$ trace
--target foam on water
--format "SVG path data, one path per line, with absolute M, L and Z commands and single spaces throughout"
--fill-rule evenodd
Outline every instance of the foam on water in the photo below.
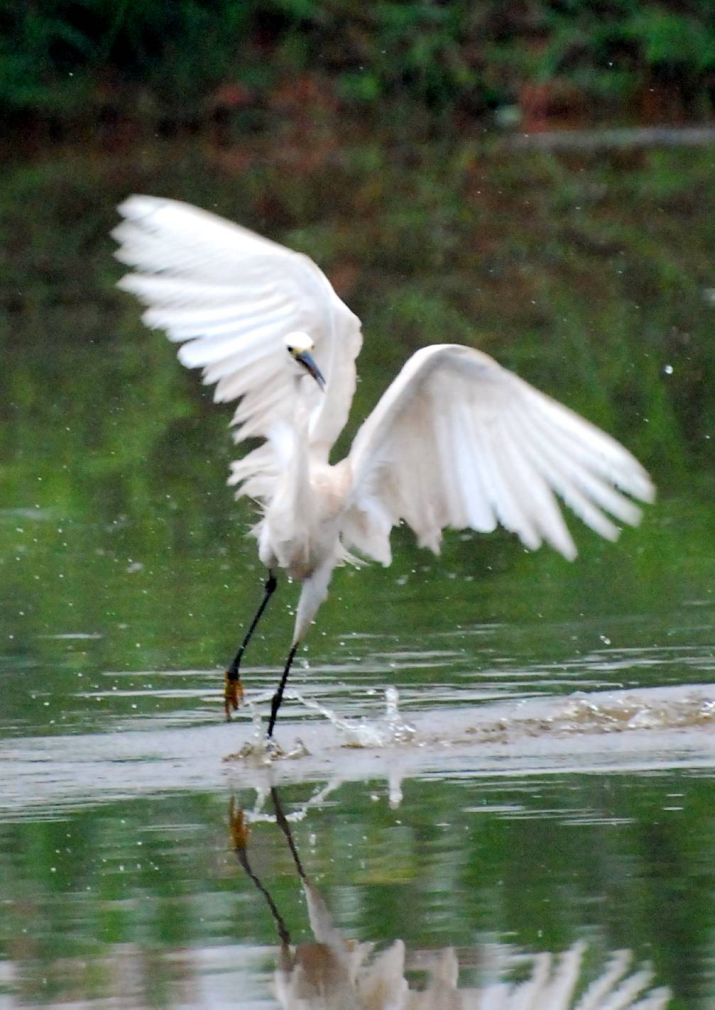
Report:
M 585 693 L 578 692 L 563 699 L 531 699 L 518 708 L 512 715 L 476 726 L 472 731 L 482 739 L 493 739 L 523 736 L 563 736 L 571 734 L 591 734 L 622 733 L 635 730 L 669 730 L 712 725 L 715 721 L 715 700 L 711 693 L 703 695 L 703 689 L 695 688 L 685 692 L 680 688 L 666 688 L 632 692 L 624 691 Z

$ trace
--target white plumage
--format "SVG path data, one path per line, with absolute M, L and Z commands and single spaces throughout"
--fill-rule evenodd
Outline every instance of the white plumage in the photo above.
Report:
M 171 200 L 133 195 L 118 208 L 125 220 L 115 229 L 119 259 L 133 269 L 119 283 L 148 306 L 142 319 L 180 344 L 179 358 L 186 366 L 203 368 L 204 382 L 214 384 L 216 401 L 239 401 L 233 419 L 237 441 L 258 437 L 264 441 L 233 465 L 230 482 L 261 505 L 262 517 L 256 528 L 261 561 L 272 571 L 281 567 L 302 583 L 291 654 L 279 690 L 281 694 L 293 654 L 325 596 L 334 567 L 352 551 L 389 565 L 391 529 L 403 519 L 414 531 L 420 544 L 438 552 L 444 528 L 490 531 L 501 523 L 532 550 L 547 542 L 569 560 L 577 553 L 556 496 L 560 497 L 586 525 L 608 540 L 618 536 L 618 523 L 637 524 L 641 513 L 633 500 L 652 501 L 655 490 L 646 472 L 629 452 L 608 435 L 473 348 L 450 344 L 428 346 L 413 354 L 358 431 L 347 457 L 333 466 L 329 453 L 347 419 L 356 381 L 355 361 L 362 344 L 360 321 L 339 298 L 323 273 L 310 259 L 197 208 Z M 312 354 L 325 388 L 302 368 L 288 337 Z

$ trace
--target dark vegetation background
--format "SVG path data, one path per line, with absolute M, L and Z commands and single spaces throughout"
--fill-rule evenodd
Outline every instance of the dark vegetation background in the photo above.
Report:
M 122 123 L 151 123 L 164 132 L 211 122 L 223 129 L 259 129 L 269 114 L 297 104 L 303 109 L 397 117 L 410 113 L 431 127 L 476 116 L 503 122 L 519 117 L 530 125 L 547 116 L 656 120 L 701 117 L 710 114 L 715 96 L 715 10 L 712 0 L 677 0 L 643 3 L 636 0 L 448 0 L 375 0 L 5 0 L 0 11 L 0 99 L 6 131 L 31 124 L 55 135 L 80 124 L 97 130 Z

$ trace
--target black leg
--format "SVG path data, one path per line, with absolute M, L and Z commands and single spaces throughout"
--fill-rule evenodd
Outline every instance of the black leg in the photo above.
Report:
M 294 841 L 290 825 L 285 815 L 277 789 L 274 785 L 270 791 L 276 816 L 276 820 L 287 841 L 291 853 L 297 870 L 299 875 L 302 880 L 307 882 L 307 878 Z
M 229 823 L 234 851 L 241 866 L 266 901 L 277 928 L 284 951 L 288 949 L 291 942 L 291 938 L 284 921 L 269 891 L 255 873 L 249 863 L 247 850 L 248 834 L 248 827 L 242 810 L 236 808 L 235 800 L 231 799 L 229 811 Z
M 264 589 L 264 595 L 260 605 L 234 658 L 226 672 L 225 677 L 224 708 L 227 721 L 231 720 L 231 710 L 236 710 L 243 693 L 239 671 L 242 658 L 245 650 L 266 607 L 271 596 L 276 589 L 277 581 L 272 571 L 269 570 L 268 576 Z
M 295 643 L 292 647 L 288 655 L 281 679 L 278 688 L 273 697 L 271 705 L 271 713 L 267 733 L 268 739 L 272 738 L 273 731 L 282 700 L 285 687 L 292 663 L 300 643 Z

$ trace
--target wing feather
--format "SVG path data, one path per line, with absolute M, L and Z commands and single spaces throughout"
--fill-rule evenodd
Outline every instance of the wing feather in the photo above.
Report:
M 461 422 L 470 446 L 466 454 L 467 464 L 460 468 L 458 459 L 453 460 L 453 469 L 462 473 L 462 495 L 465 501 L 465 509 L 468 522 L 464 524 L 480 532 L 492 532 L 499 523 L 492 503 L 493 497 L 489 492 L 492 480 L 488 464 L 489 460 L 482 457 L 470 447 L 478 446 L 479 427 L 467 404 L 460 405 Z M 449 427 L 445 424 L 448 439 Z M 462 453 L 463 460 L 466 453 Z M 448 478 L 447 472 L 444 479 Z
M 133 270 L 118 283 L 147 306 L 143 319 L 148 326 L 164 330 L 170 340 L 181 344 L 178 357 L 186 367 L 202 369 L 204 382 L 215 385 L 216 401 L 240 400 L 233 418 L 237 442 L 253 436 L 266 438 L 275 422 L 294 422 L 297 392 L 286 362 L 285 337 L 294 330 L 308 332 L 315 344 L 315 358 L 326 379 L 326 391 L 306 386 L 310 414 L 309 425 L 310 448 L 316 457 L 324 460 L 346 421 L 355 387 L 355 360 L 362 342 L 359 320 L 337 296 L 324 274 L 310 259 L 207 212 L 176 201 L 133 195 L 118 208 L 123 220 L 112 233 L 120 245 L 115 256 Z M 271 493 L 272 486 L 263 469 L 259 483 Z M 239 471 L 247 482 L 253 476 L 250 466 Z
M 570 560 L 577 550 L 556 498 L 560 497 L 588 526 L 605 538 L 613 539 L 619 534 L 615 521 L 635 525 L 642 514 L 632 499 L 652 501 L 655 490 L 645 470 L 623 446 L 572 411 L 538 391 L 479 351 L 456 345 L 435 345 L 414 353 L 356 435 L 348 459 L 353 479 L 342 533 L 347 544 L 381 561 L 390 560 L 389 531 L 402 519 L 414 529 L 420 543 L 438 551 L 444 527 L 490 531 L 498 522 L 518 536 L 527 549 L 536 549 L 545 541 Z
M 550 475 L 552 486 L 580 518 L 607 539 L 616 539 L 617 529 L 594 505 L 604 509 L 623 522 L 634 525 L 640 520 L 640 510 L 609 483 L 611 468 L 607 465 L 599 472 L 589 468 L 589 458 L 584 456 L 572 439 L 566 440 L 562 439 L 558 430 L 551 430 L 538 418 L 533 418 L 532 438 L 535 451 L 539 452 L 545 469 Z
M 576 547 L 555 496 L 553 486 L 544 475 L 545 469 L 545 460 L 535 443 L 532 448 L 532 453 L 528 457 L 513 448 L 528 441 L 529 428 L 525 427 L 521 412 L 515 404 L 515 410 L 503 419 L 509 430 L 508 452 L 511 465 L 519 470 L 524 485 L 530 488 L 534 503 L 538 529 L 543 539 L 564 556 L 571 559 L 577 555 Z

